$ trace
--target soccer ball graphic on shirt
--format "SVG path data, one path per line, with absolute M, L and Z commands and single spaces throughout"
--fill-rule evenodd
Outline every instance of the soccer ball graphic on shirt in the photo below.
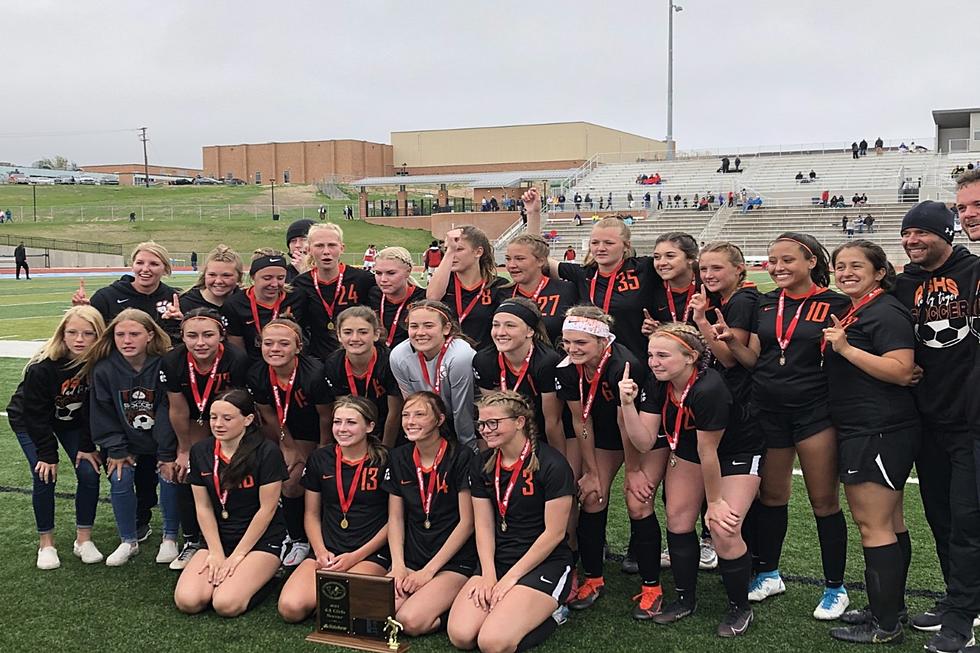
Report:
M 969 320 L 963 317 L 959 318 L 938 320 L 916 325 L 916 334 L 919 341 L 929 348 L 945 348 L 953 346 L 959 343 L 971 333 L 971 326 Z
M 137 430 L 147 431 L 152 430 L 155 421 L 153 416 L 143 413 L 139 413 L 134 416 L 132 420 L 132 427 Z
M 74 419 L 75 413 L 83 407 L 83 402 L 62 402 L 56 401 L 55 408 L 55 418 L 60 421 L 70 421 Z

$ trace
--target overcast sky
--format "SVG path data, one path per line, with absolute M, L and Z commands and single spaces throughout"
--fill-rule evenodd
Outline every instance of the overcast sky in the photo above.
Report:
M 150 163 L 201 166 L 201 145 L 344 138 L 389 142 L 390 131 L 582 120 L 661 139 L 666 131 L 667 0 L 537 1 L 322 0 L 313 2 L 86 0 L 0 0 L 0 44 L 4 62 L 0 85 L 0 160 L 23 164 L 60 153 L 82 164 L 136 162 L 143 158 L 135 127 L 148 126 Z M 980 3 L 973 0 L 675 0 L 684 7 L 675 20 L 675 91 L 674 136 L 680 149 L 717 146 L 923 137 L 933 135 L 931 109 L 980 106 L 972 62 Z

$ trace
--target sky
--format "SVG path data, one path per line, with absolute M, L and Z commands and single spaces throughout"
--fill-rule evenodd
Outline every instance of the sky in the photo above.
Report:
M 137 127 L 148 127 L 150 163 L 201 167 L 203 145 L 342 138 L 389 142 L 392 131 L 584 120 L 658 139 L 666 135 L 667 0 L 539 1 L 428 0 L 228 1 L 0 0 L 0 48 L 5 62 L 0 84 L 0 160 L 23 165 L 43 157 L 63 155 L 83 165 L 142 161 Z M 980 96 L 965 63 L 956 63 L 976 45 L 957 30 L 960 24 L 972 34 L 980 16 L 980 2 L 964 0 L 674 0 L 683 7 L 674 20 L 674 138 L 680 149 L 928 137 L 934 133 L 931 110 L 979 106 Z

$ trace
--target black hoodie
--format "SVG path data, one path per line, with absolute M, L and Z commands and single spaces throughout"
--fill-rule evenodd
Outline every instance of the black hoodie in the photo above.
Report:
M 180 289 L 169 286 L 161 282 L 158 287 L 153 293 L 148 295 L 140 292 L 134 288 L 132 284 L 135 278 L 129 274 L 125 274 L 118 280 L 96 292 L 90 299 L 90 305 L 98 310 L 102 315 L 107 324 L 120 313 L 127 308 L 135 308 L 143 311 L 151 316 L 170 336 L 179 335 L 179 323 L 175 320 L 163 320 L 162 315 L 173 300 L 174 293 L 180 294 Z
M 972 311 L 970 306 L 978 258 L 962 246 L 955 246 L 949 258 L 936 270 L 929 272 L 914 264 L 906 265 L 903 273 L 898 276 L 893 293 L 911 312 L 916 334 L 915 362 L 923 369 L 923 378 L 913 390 L 919 412 L 927 425 L 966 429 L 967 380 L 972 370 L 978 338 L 971 332 Z

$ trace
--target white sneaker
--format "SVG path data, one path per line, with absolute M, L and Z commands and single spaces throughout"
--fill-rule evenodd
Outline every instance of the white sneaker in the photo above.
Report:
M 180 553 L 175 540 L 167 539 L 163 539 L 160 546 L 158 553 L 155 559 L 156 563 L 161 564 L 169 564 L 175 560 L 179 555 Z
M 660 567 L 663 569 L 669 569 L 671 566 L 671 561 L 668 547 L 664 547 L 664 548 L 660 556 Z
M 106 559 L 106 565 L 112 567 L 122 566 L 139 553 L 139 547 L 138 543 L 132 543 L 122 542 Z
M 700 555 L 699 568 L 702 570 L 709 570 L 717 568 L 718 564 L 718 557 L 714 548 L 713 543 L 710 539 L 701 539 L 700 544 Z
M 769 597 L 784 593 L 786 590 L 785 585 L 778 570 L 770 572 L 762 572 L 756 575 L 749 586 L 748 599 L 753 602 L 759 602 Z
M 52 546 L 49 546 L 38 549 L 36 565 L 38 569 L 45 570 L 52 570 L 60 567 L 60 560 L 56 548 Z
M 101 563 L 104 558 L 103 554 L 98 550 L 95 544 L 91 540 L 81 543 L 76 540 L 73 544 L 73 554 L 80 559 L 85 564 L 94 564 Z
M 309 542 L 297 541 L 293 541 L 290 548 L 283 559 L 283 565 L 287 567 L 293 567 L 297 566 L 305 560 L 310 554 L 311 548 Z
M 185 568 L 195 554 L 201 547 L 197 542 L 185 542 L 185 543 L 178 556 L 170 563 L 169 567 L 170 569 L 179 571 Z
M 849 604 L 849 600 L 846 589 L 843 585 L 837 588 L 825 588 L 823 596 L 820 603 L 813 612 L 813 616 L 817 619 L 826 621 L 838 619 L 844 612 Z

